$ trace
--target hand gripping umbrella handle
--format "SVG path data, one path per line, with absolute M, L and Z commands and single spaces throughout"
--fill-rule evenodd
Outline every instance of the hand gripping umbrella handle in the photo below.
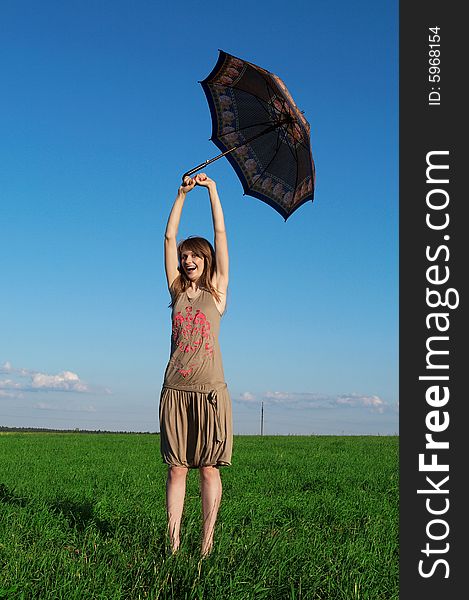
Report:
M 222 153 L 211 159 L 208 159 L 204 162 L 191 169 L 191 170 L 183 174 L 182 178 L 182 182 L 188 176 L 190 176 L 198 171 L 202 169 L 206 166 L 222 157 L 238 148 L 234 147 Z

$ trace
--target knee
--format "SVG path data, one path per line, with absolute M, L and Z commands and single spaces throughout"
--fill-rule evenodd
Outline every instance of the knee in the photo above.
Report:
M 187 475 L 188 469 L 189 468 L 185 467 L 170 466 L 168 469 L 168 479 L 172 481 L 184 481 Z
M 205 467 L 200 467 L 199 470 L 201 480 L 205 482 L 212 482 L 220 480 L 220 476 L 219 471 L 216 467 L 212 466 L 207 466 Z

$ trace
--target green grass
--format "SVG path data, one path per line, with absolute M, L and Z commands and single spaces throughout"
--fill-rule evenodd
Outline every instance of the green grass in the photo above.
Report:
M 214 550 L 209 558 L 200 562 L 200 502 L 197 471 L 189 472 L 181 550 L 174 558 L 167 553 L 165 513 L 165 488 L 166 468 L 159 455 L 159 436 L 134 434 L 12 433 L 0 435 L 0 598 L 16 599 L 113 600 L 161 599 L 246 600 L 398 600 L 398 437 L 345 437 L 323 436 L 299 437 L 235 436 L 233 466 L 222 469 L 223 498 L 216 529 Z

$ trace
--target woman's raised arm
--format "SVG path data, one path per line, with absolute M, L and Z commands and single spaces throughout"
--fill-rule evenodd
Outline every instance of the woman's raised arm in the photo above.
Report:
M 187 193 L 195 187 L 196 183 L 195 179 L 186 177 L 183 183 L 179 188 L 169 216 L 165 232 L 164 248 L 165 270 L 168 287 L 169 289 L 179 273 L 178 268 L 177 243 L 176 239 L 183 206 Z
M 195 176 L 196 185 L 204 186 L 208 189 L 210 198 L 214 233 L 214 244 L 216 257 L 217 271 L 217 279 L 215 283 L 218 292 L 226 296 L 229 278 L 229 257 L 227 239 L 223 210 L 215 182 L 207 177 L 203 172 Z

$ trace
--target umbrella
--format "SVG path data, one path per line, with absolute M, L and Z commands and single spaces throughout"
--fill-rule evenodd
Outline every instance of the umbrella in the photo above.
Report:
M 310 125 L 295 103 L 284 83 L 279 77 L 264 69 L 220 50 L 218 61 L 211 73 L 201 84 L 209 105 L 212 121 L 212 140 L 221 151 L 219 155 L 202 163 L 184 174 L 189 176 L 225 155 L 242 183 L 245 195 L 253 196 L 267 203 L 282 215 L 285 220 L 304 203 L 314 197 L 315 170 L 310 141 Z

